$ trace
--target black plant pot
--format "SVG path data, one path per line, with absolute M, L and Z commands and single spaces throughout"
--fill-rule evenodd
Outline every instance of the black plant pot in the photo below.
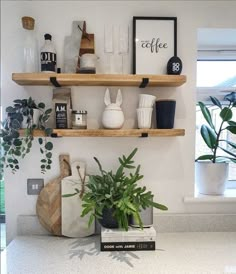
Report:
M 115 219 L 113 215 L 114 209 L 106 208 L 104 208 L 102 214 L 102 219 L 99 220 L 100 223 L 103 227 L 108 228 L 118 228 L 118 223 L 116 219 Z

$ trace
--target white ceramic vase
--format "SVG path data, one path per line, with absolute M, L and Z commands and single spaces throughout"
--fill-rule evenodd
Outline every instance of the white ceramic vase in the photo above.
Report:
M 122 110 L 117 108 L 118 109 L 112 108 L 114 109 L 105 109 L 103 113 L 102 119 L 102 123 L 105 128 L 110 129 L 119 129 L 123 126 L 124 122 L 124 115 Z
M 116 101 L 115 103 L 111 103 L 111 101 L 109 89 L 106 89 L 105 95 L 104 98 L 104 102 L 106 106 L 102 116 L 102 123 L 104 127 L 104 128 L 111 129 L 121 129 L 124 123 L 124 114 L 120 106 L 121 106 L 122 102 L 122 96 L 120 88 L 117 93 Z
M 219 163 L 205 162 L 201 161 L 203 162 L 196 162 L 195 165 L 195 182 L 197 186 L 199 193 L 209 195 L 223 195 L 225 190 L 226 182 L 227 182 L 229 165 L 228 163 Z

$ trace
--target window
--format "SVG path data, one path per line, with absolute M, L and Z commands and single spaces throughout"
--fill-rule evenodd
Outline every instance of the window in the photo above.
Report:
M 213 118 L 213 122 L 216 127 L 220 124 L 221 120 L 219 117 L 219 109 L 210 103 L 212 102 L 208 100 L 210 95 L 214 96 L 220 99 L 221 103 L 224 104 L 223 100 L 224 96 L 232 91 L 236 91 L 236 61 L 232 60 L 198 60 L 197 63 L 197 97 L 198 101 L 205 101 L 205 103 L 209 105 L 211 114 Z M 199 106 L 196 106 L 196 154 L 196 158 L 201 155 L 209 152 L 209 148 L 207 147 L 202 139 L 200 132 L 200 128 L 202 124 L 207 123 L 201 113 Z M 229 171 L 229 179 L 228 188 L 236 188 L 236 164 L 230 164 Z M 236 143 L 236 135 L 232 134 L 228 132 L 224 132 L 225 135 L 223 137 Z M 234 108 L 233 119 L 236 120 L 236 110 Z M 218 155 L 224 155 L 220 150 Z
M 197 63 L 197 87 L 210 88 L 216 88 L 220 89 L 220 88 L 224 89 L 236 87 L 236 59 L 235 61 L 227 60 L 199 60 Z

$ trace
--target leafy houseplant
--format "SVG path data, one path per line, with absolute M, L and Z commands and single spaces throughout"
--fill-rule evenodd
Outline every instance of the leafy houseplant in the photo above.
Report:
M 203 160 L 209 160 L 213 163 L 225 161 L 231 161 L 236 163 L 236 154 L 232 151 L 233 150 L 236 149 L 236 143 L 230 141 L 222 138 L 222 131 L 228 131 L 236 135 L 236 122 L 232 120 L 233 114 L 232 109 L 236 107 L 236 97 L 234 91 L 230 94 L 226 95 L 224 99 L 228 101 L 228 105 L 223 107 L 219 100 L 215 97 L 210 97 L 212 103 L 220 109 L 220 114 L 221 122 L 219 128 L 218 128 L 213 124 L 213 120 L 210 112 L 206 105 L 202 102 L 199 102 L 200 109 L 208 125 L 202 125 L 200 131 L 203 139 L 205 143 L 210 149 L 212 153 L 203 155 L 197 158 L 196 161 Z M 221 156 L 217 155 L 218 150 L 220 150 L 227 154 L 227 156 Z M 228 145 L 232 150 L 230 150 L 223 147 L 224 143 Z
M 163 210 L 167 210 L 166 206 L 157 203 L 152 200 L 154 196 L 151 191 L 147 191 L 145 187 L 139 187 L 136 183 L 144 177 L 139 174 L 140 170 L 140 164 L 135 168 L 133 158 L 138 149 L 136 147 L 128 157 L 122 156 L 119 160 L 120 165 L 114 174 L 112 171 L 107 172 L 103 169 L 101 164 L 95 156 L 94 158 L 98 165 L 100 175 L 90 175 L 88 183 L 86 185 L 87 190 L 83 196 L 82 201 L 83 210 L 81 215 L 82 217 L 90 213 L 89 226 L 93 222 L 96 216 L 101 222 L 104 212 L 111 209 L 112 215 L 117 222 L 119 227 L 128 231 L 129 219 L 132 214 L 141 228 L 143 224 L 139 213 L 141 209 L 145 209 L 149 207 L 154 207 Z M 125 171 L 133 169 L 135 171 L 127 175 Z M 73 195 L 78 194 L 78 188 L 76 191 Z
M 234 92 L 225 96 L 224 100 L 228 101 L 228 105 L 223 106 L 219 100 L 214 97 L 209 97 L 214 106 L 218 107 L 219 111 L 220 124 L 218 126 L 214 125 L 212 115 L 207 107 L 203 102 L 199 102 L 200 109 L 208 125 L 202 125 L 200 130 L 202 138 L 209 149 L 210 149 L 211 153 L 202 155 L 196 159 L 195 168 L 195 178 L 199 193 L 210 195 L 220 195 L 224 194 L 226 184 L 228 175 L 229 163 L 230 161 L 236 164 L 236 144 L 232 141 L 223 138 L 222 133 L 225 132 L 229 132 L 236 135 L 236 122 L 232 120 L 233 118 L 233 114 L 232 109 L 236 107 L 236 97 Z
M 46 123 L 50 117 L 51 109 L 45 109 L 45 104 L 41 102 L 37 105 L 35 102 L 30 96 L 28 99 L 19 99 L 15 100 L 13 105 L 6 108 L 7 116 L 5 120 L 2 124 L 2 128 L 0 133 L 1 141 L 1 145 L 3 149 L 1 152 L 1 160 L 0 167 L 1 179 L 2 177 L 4 168 L 10 168 L 14 174 L 20 168 L 19 165 L 20 159 L 25 157 L 30 152 L 32 145 L 32 141 L 34 140 L 33 131 L 37 128 L 42 130 L 45 132 L 45 136 L 49 136 L 51 134 L 52 130 L 46 127 Z M 38 141 L 40 145 L 40 151 L 43 155 L 41 162 L 41 171 L 43 174 L 46 170 L 51 168 L 52 159 L 52 154 L 53 144 L 49 141 L 45 138 L 39 138 Z M 37 126 L 33 121 L 34 109 L 38 109 L 40 112 L 39 120 Z M 23 120 L 25 120 L 27 127 L 24 131 L 24 136 L 21 136 L 20 130 Z

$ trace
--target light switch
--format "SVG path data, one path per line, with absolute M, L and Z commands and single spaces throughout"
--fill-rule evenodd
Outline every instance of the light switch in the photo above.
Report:
M 33 178 L 31 179 L 27 179 L 27 194 L 30 195 L 38 195 L 44 186 L 44 180 L 42 179 L 37 179 Z

